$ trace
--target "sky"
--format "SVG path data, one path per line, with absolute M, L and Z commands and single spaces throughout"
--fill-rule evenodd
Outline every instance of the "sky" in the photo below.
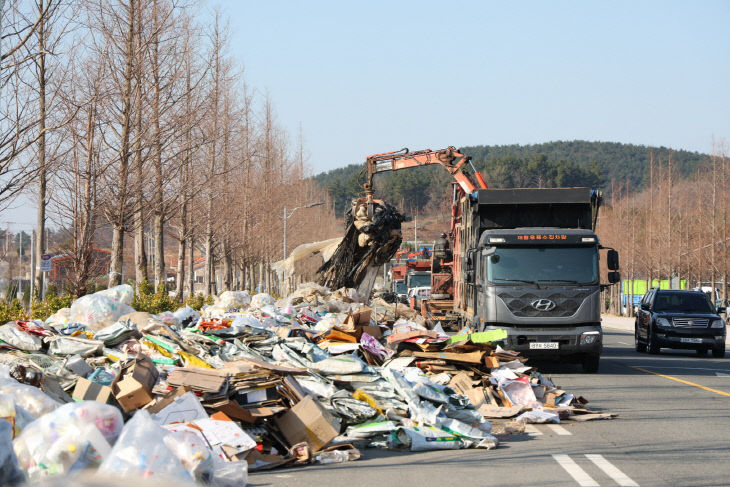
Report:
M 730 0 L 693 2 L 664 0 L 620 1 L 436 1 L 210 0 L 199 8 L 200 23 L 210 23 L 217 5 L 229 23 L 231 52 L 260 101 L 269 94 L 279 123 L 289 134 L 291 147 L 295 150 L 300 127 L 309 166 L 314 174 L 353 163 L 363 163 L 368 155 L 407 147 L 412 150 L 499 144 L 533 144 L 558 140 L 608 141 L 668 147 L 710 153 L 714 140 L 730 139 Z M 29 229 L 35 218 L 35 203 L 26 200 L 2 214 L 6 221 L 26 222 L 19 228 Z
M 263 98 L 268 92 L 275 107 L 278 121 L 288 132 L 295 147 L 300 125 L 310 167 L 316 173 L 364 160 L 367 155 L 408 147 L 412 150 L 472 145 L 527 144 L 576 139 L 662 146 L 711 153 L 713 139 L 730 138 L 730 1 L 502 1 L 339 1 L 227 0 L 219 4 L 230 22 L 231 50 L 244 69 L 245 79 Z

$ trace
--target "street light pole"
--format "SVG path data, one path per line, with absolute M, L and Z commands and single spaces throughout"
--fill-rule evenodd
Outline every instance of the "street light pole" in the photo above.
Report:
M 323 205 L 325 202 L 317 202 L 306 205 L 294 208 L 290 213 L 287 213 L 287 206 L 284 206 L 283 219 L 283 259 L 285 260 L 287 257 L 287 220 L 299 209 L 304 209 Z

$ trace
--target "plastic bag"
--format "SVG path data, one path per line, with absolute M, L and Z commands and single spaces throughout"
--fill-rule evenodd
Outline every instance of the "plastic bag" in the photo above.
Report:
M 54 355 L 79 355 L 84 358 L 94 355 L 101 354 L 104 347 L 104 342 L 96 340 L 91 340 L 74 337 L 55 337 L 50 343 L 48 353 Z
M 455 435 L 430 426 L 420 427 L 413 427 L 403 427 L 399 428 L 390 436 L 389 443 L 389 447 L 404 447 L 414 451 L 442 450 L 447 449 L 459 449 L 471 447 L 472 442 Z
M 225 291 L 216 298 L 215 299 L 215 306 L 222 308 L 226 310 L 233 309 L 240 309 L 248 306 L 251 302 L 251 297 L 247 291 Z M 272 302 L 273 304 L 273 297 Z
M 530 405 L 538 401 L 537 400 L 532 388 L 529 383 L 522 380 L 508 380 L 500 382 L 499 387 L 500 390 L 509 401 L 514 405 Z
M 99 468 L 99 473 L 109 475 L 135 475 L 143 477 L 157 476 L 192 480 L 191 476 L 174 453 L 169 448 L 163 439 L 169 433 L 156 424 L 145 410 L 138 410 L 132 418 L 124 427 L 120 436 L 109 454 Z
M 515 420 L 522 423 L 560 423 L 559 414 L 537 409 L 535 410 L 527 411 L 518 416 Z
M 356 374 L 362 372 L 364 368 L 364 363 L 357 357 L 350 355 L 343 356 L 331 357 L 312 364 L 312 368 L 316 371 L 326 375 L 335 375 Z
M 26 427 L 13 444 L 19 463 L 32 480 L 51 475 L 58 475 L 98 465 L 111 450 L 110 443 L 116 439 L 122 429 L 123 421 L 120 411 L 116 407 L 93 401 L 84 401 L 77 403 L 69 403 L 38 419 Z
M 81 323 L 96 331 L 113 324 L 122 316 L 136 311 L 125 303 L 118 301 L 98 293 L 84 296 L 72 302 L 70 317 L 71 321 Z
M 11 322 L 4 325 L 0 326 L 0 340 L 18 349 L 26 351 L 39 351 L 42 347 L 42 340 L 38 337 L 26 332 L 14 323 Z
M 61 308 L 55 313 L 46 319 L 46 323 L 50 325 L 62 325 L 70 323 L 71 309 L 69 308 Z
M 205 439 L 199 435 L 191 431 L 171 431 L 166 434 L 163 440 L 166 445 L 176 456 L 179 459 L 183 466 L 194 479 L 200 480 L 206 476 L 211 474 L 214 468 L 214 462 L 215 456 L 208 446 Z
M 52 411 L 62 405 L 37 388 L 33 386 L 22 384 L 11 378 L 6 379 L 0 379 L 0 393 L 11 395 L 14 400 L 16 405 L 21 407 L 36 418 Z
M 273 297 L 267 293 L 259 293 L 254 295 L 252 299 L 250 304 L 251 308 L 255 308 L 258 309 L 264 306 L 269 305 L 274 305 L 275 301 Z
M 114 346 L 130 338 L 142 336 L 141 335 L 135 323 L 131 321 L 118 321 L 110 326 L 103 328 L 96 333 L 95 338 L 97 340 L 103 341 L 106 346 Z
M 103 296 L 124 304 L 131 307 L 133 300 L 134 296 L 134 292 L 133 287 L 127 284 L 123 284 L 94 293 L 97 295 Z
M 0 485 L 7 486 L 13 486 L 23 484 L 26 479 L 24 474 L 18 466 L 17 459 L 12 446 L 12 426 L 8 421 L 0 420 Z
M 216 458 L 215 467 L 210 478 L 208 480 L 208 484 L 212 487 L 246 487 L 248 476 L 248 463 L 245 461 L 234 461 L 226 462 Z
M 173 312 L 173 316 L 178 320 L 182 327 L 190 327 L 196 324 L 200 318 L 200 314 L 194 309 L 186 305 L 186 306 L 177 310 Z

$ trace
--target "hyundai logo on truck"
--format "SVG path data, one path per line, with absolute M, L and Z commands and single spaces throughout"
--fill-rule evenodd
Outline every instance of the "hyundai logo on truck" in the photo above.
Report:
M 549 311 L 555 308 L 556 304 L 552 301 L 548 299 L 539 299 L 531 302 L 531 306 L 536 309 L 540 311 Z

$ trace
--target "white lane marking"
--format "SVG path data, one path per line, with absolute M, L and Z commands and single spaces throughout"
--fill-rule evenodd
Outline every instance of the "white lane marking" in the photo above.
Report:
M 607 460 L 601 454 L 586 454 L 585 456 L 616 482 L 620 487 L 639 487 L 639 485 Z
M 714 374 L 719 377 L 730 377 L 730 374 L 727 373 L 717 372 Z
M 618 341 L 619 342 L 615 342 L 617 343 L 625 345 L 629 345 L 629 343 Z
M 600 487 L 598 483 L 594 480 L 578 465 L 567 455 L 559 454 L 554 454 L 553 457 L 566 472 L 578 483 L 580 487 Z
M 561 436 L 569 435 L 573 435 L 568 430 L 561 426 L 556 424 L 548 424 L 547 426 L 551 429 L 558 435 L 563 435 Z
M 533 424 L 526 424 L 525 427 L 525 432 L 530 435 L 533 436 L 538 436 L 544 434 L 536 428 Z

